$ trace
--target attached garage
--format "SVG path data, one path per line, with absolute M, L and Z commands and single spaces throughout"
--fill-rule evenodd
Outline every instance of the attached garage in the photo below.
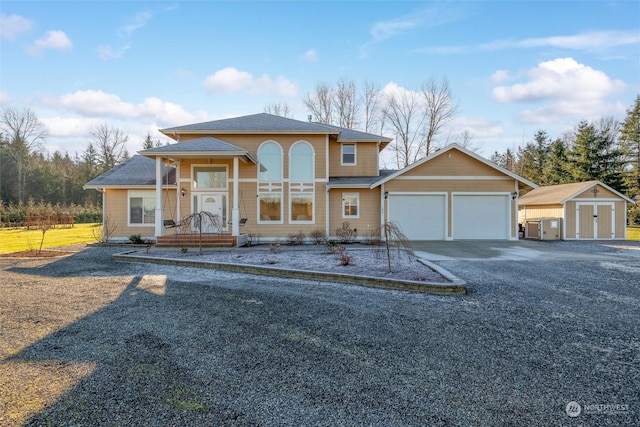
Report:
M 447 215 L 447 205 L 446 194 L 393 194 L 388 196 L 388 218 L 400 226 L 404 234 L 411 240 L 445 240 L 447 227 L 446 221 Z
M 388 174 L 372 184 L 371 188 L 380 187 L 383 198 L 383 209 L 381 222 L 388 220 L 398 223 L 406 236 L 412 240 L 461 240 L 476 239 L 499 240 L 518 240 L 517 215 L 517 199 L 520 192 L 537 186 L 529 181 L 456 144 L 452 144 L 405 168 Z
M 562 239 L 569 240 L 605 240 L 626 239 L 626 204 L 635 202 L 612 188 L 598 181 L 592 181 L 541 187 L 530 192 L 519 199 L 518 218 L 520 223 L 538 218 L 546 217 L 561 218 L 563 223 L 562 232 Z
M 454 193 L 452 201 L 452 221 L 453 240 L 485 239 L 500 240 L 506 240 L 510 238 L 511 194 L 458 194 Z

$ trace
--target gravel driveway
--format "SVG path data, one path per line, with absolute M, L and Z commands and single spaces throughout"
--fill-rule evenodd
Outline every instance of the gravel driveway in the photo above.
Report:
M 334 284 L 272 278 L 179 267 L 114 262 L 110 256 L 120 249 L 95 247 L 61 260 L 0 259 L 0 337 L 0 425 L 226 426 L 343 425 L 422 426 L 640 425 L 640 258 L 626 257 L 569 261 L 449 260 L 438 263 L 468 282 L 471 293 L 465 296 L 446 297 Z M 570 418 L 565 409 L 572 400 L 580 405 L 580 414 L 573 404 Z

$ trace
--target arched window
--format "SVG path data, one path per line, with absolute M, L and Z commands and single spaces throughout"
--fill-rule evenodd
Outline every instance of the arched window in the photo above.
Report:
M 258 150 L 258 222 L 282 222 L 282 183 L 283 179 L 282 166 L 282 150 L 279 144 L 273 141 L 269 141 L 262 144 Z
M 289 180 L 290 220 L 292 222 L 314 223 L 314 200 L 315 196 L 314 187 L 315 172 L 314 161 L 314 151 L 312 146 L 308 142 L 300 141 L 292 145 L 289 154 Z

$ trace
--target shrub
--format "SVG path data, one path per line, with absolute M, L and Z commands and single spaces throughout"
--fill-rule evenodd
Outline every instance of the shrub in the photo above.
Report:
M 343 222 L 342 227 L 336 229 L 336 236 L 339 237 L 341 243 L 351 243 L 357 236 L 357 229 L 351 229 L 349 222 Z
M 303 244 L 306 237 L 306 235 L 301 231 L 297 232 L 299 233 L 295 233 L 289 234 L 289 240 L 288 244 L 292 246 L 298 245 L 302 245 Z
M 326 234 L 324 230 L 322 229 L 316 229 L 312 230 L 309 236 L 310 237 L 314 240 L 315 244 L 320 244 L 324 242 L 326 238 Z
M 353 261 L 353 257 L 348 254 L 347 254 L 346 250 L 343 250 L 340 254 L 340 265 L 345 266 L 351 265 Z
M 129 236 L 129 240 L 134 244 L 144 244 L 145 242 L 141 237 L 141 235 L 139 234 L 134 234 Z

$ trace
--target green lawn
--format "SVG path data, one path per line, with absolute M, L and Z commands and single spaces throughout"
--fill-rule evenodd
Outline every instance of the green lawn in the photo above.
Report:
M 627 227 L 627 239 L 630 240 L 640 241 L 640 227 L 635 226 L 637 227 Z
M 72 229 L 68 226 L 62 226 L 50 229 L 46 232 L 44 238 L 43 249 L 69 245 L 80 243 L 86 243 L 95 242 L 100 239 L 101 233 L 101 224 L 76 224 Z M 0 254 L 40 248 L 40 243 L 42 239 L 42 231 L 36 228 L 29 230 L 25 228 L 12 228 L 8 229 L 0 229 Z

